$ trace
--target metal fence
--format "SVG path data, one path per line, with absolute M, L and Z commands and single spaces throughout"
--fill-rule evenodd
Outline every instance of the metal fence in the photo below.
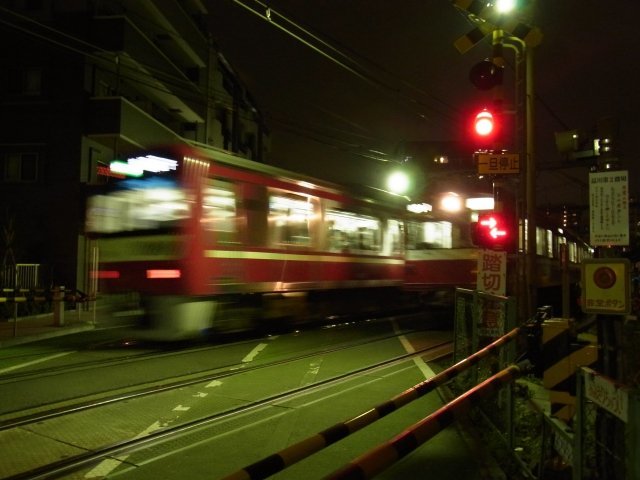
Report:
M 516 303 L 514 298 L 498 296 L 473 290 L 457 289 L 455 297 L 454 348 L 454 363 L 466 358 L 516 327 Z M 513 385 L 508 385 L 499 392 L 497 398 L 488 400 L 479 410 L 497 434 L 499 432 L 506 444 L 512 446 L 514 437 L 513 426 Z M 453 388 L 459 392 L 466 391 L 515 362 L 515 344 L 510 344 L 496 354 L 483 359 L 472 368 L 460 375 L 456 380 Z
M 35 290 L 43 287 L 42 282 L 42 268 L 41 264 L 16 264 L 14 265 L 7 265 L 0 268 L 0 288 L 5 289 L 22 289 Z
M 640 391 L 621 384 L 589 368 L 580 367 L 575 377 L 575 414 L 569 422 L 561 420 L 550 414 L 548 392 L 539 380 L 531 377 L 504 388 L 496 398 L 478 404 L 471 416 L 480 431 L 484 441 L 509 478 L 569 480 L 640 480 L 640 462 L 637 457 L 640 446 Z M 513 299 L 494 296 L 475 291 L 459 289 L 456 293 L 456 311 L 454 333 L 454 362 L 460 361 L 512 328 L 516 320 L 516 305 Z M 459 393 L 486 379 L 495 371 L 514 361 L 516 345 L 511 345 L 492 358 L 484 359 L 456 378 L 450 387 Z

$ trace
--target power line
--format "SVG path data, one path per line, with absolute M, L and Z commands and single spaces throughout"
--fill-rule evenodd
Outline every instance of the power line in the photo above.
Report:
M 352 56 L 347 54 L 323 39 L 316 33 L 283 15 L 259 0 L 251 0 L 260 6 L 262 10 L 258 10 L 248 5 L 242 0 L 231 0 L 231 1 L 267 22 L 271 25 L 300 42 L 347 71 L 369 84 L 387 93 L 399 96 L 412 105 L 416 105 L 433 111 L 437 110 L 432 106 L 428 105 L 381 80 L 365 66 Z M 372 61 L 366 60 L 387 75 L 392 76 L 403 84 L 427 96 L 426 92 L 395 76 Z M 436 100 L 447 108 L 459 113 L 453 106 L 431 95 L 431 98 Z M 277 22 L 276 17 L 281 19 L 300 32 L 296 32 Z M 450 119 L 453 118 L 449 112 L 436 111 L 441 115 Z M 425 118 L 424 114 L 417 113 L 421 118 Z M 308 41 L 302 35 L 310 37 Z M 316 46 L 312 41 L 320 44 Z M 323 47 L 330 51 L 325 51 Z M 365 56 L 357 55 L 361 58 Z

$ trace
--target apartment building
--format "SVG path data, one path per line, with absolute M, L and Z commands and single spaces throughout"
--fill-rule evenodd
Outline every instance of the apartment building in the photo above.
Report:
M 111 160 L 133 149 L 174 142 L 198 142 L 227 150 L 249 159 L 264 161 L 268 148 L 268 139 L 259 111 L 228 63 L 214 45 L 207 24 L 208 12 L 202 0 L 6 0 L 0 7 L 0 60 L 0 120 L 0 265 L 19 263 L 39 263 L 48 282 L 86 290 L 91 252 L 83 231 L 84 198 L 91 186 L 109 181 L 105 168 Z

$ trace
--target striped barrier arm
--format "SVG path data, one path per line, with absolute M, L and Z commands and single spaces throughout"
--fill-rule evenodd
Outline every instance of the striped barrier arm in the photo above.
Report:
M 574 415 L 576 408 L 576 372 L 580 366 L 591 367 L 598 361 L 597 339 L 593 338 L 589 341 L 579 341 L 570 320 L 561 318 L 552 318 L 544 321 L 542 325 L 541 350 L 543 387 L 548 390 L 551 416 L 555 417 L 568 423 Z M 589 338 L 586 334 L 582 338 Z
M 331 427 L 286 448 L 274 454 L 268 456 L 227 476 L 222 480 L 253 480 L 264 479 L 281 471 L 299 461 L 339 441 L 395 411 L 401 407 L 423 396 L 449 381 L 468 368 L 476 364 L 483 358 L 493 353 L 500 348 L 517 337 L 522 329 L 516 328 L 493 342 L 482 349 L 441 372 L 433 377 L 406 390 L 400 394 L 345 422 L 336 424 Z
M 326 477 L 327 480 L 358 480 L 370 479 L 413 451 L 452 423 L 456 419 L 468 413 L 477 401 L 488 397 L 505 385 L 513 381 L 528 369 L 528 364 L 523 365 L 513 365 L 501 371 L 455 399 L 421 421 L 406 430 L 388 442 L 370 450 L 352 462 Z

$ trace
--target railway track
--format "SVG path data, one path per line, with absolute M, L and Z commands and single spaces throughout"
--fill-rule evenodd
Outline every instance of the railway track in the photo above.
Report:
M 212 370 L 186 374 L 181 378 L 171 378 L 160 384 L 75 403 L 67 406 L 56 406 L 42 411 L 5 420 L 0 427 L 0 438 L 13 443 L 24 433 L 56 437 L 66 425 L 87 424 L 96 430 L 92 439 L 68 439 L 63 432 L 60 438 L 48 438 L 48 443 L 71 445 L 63 459 L 54 459 L 45 453 L 41 455 L 31 452 L 32 457 L 42 459 L 27 469 L 3 472 L 2 478 L 58 478 L 100 463 L 106 458 L 130 454 L 180 437 L 221 422 L 230 422 L 275 403 L 287 401 L 334 387 L 339 384 L 377 372 L 395 365 L 405 364 L 415 358 L 424 357 L 430 360 L 450 353 L 451 341 L 443 340 L 414 352 L 390 356 L 376 356 L 356 363 L 353 368 L 343 369 L 326 377 L 296 385 L 275 383 L 272 388 L 257 388 L 256 398 L 233 402 L 229 406 L 191 416 L 179 414 L 151 429 L 136 425 L 130 425 L 132 433 L 122 434 L 98 427 L 114 410 L 127 417 L 129 406 L 145 409 L 142 405 L 164 403 L 166 399 L 187 391 L 204 396 L 207 389 L 228 382 L 251 385 L 249 378 L 278 378 L 278 372 L 320 362 L 330 363 L 336 357 L 362 357 L 358 352 L 381 352 L 391 344 L 398 344 L 398 336 L 417 334 L 410 330 L 398 330 L 391 333 L 323 347 L 294 352 L 276 359 L 256 363 L 242 362 L 220 366 Z M 50 450 L 52 445 L 44 445 L 42 450 Z M 104 439 L 97 442 L 95 436 Z

